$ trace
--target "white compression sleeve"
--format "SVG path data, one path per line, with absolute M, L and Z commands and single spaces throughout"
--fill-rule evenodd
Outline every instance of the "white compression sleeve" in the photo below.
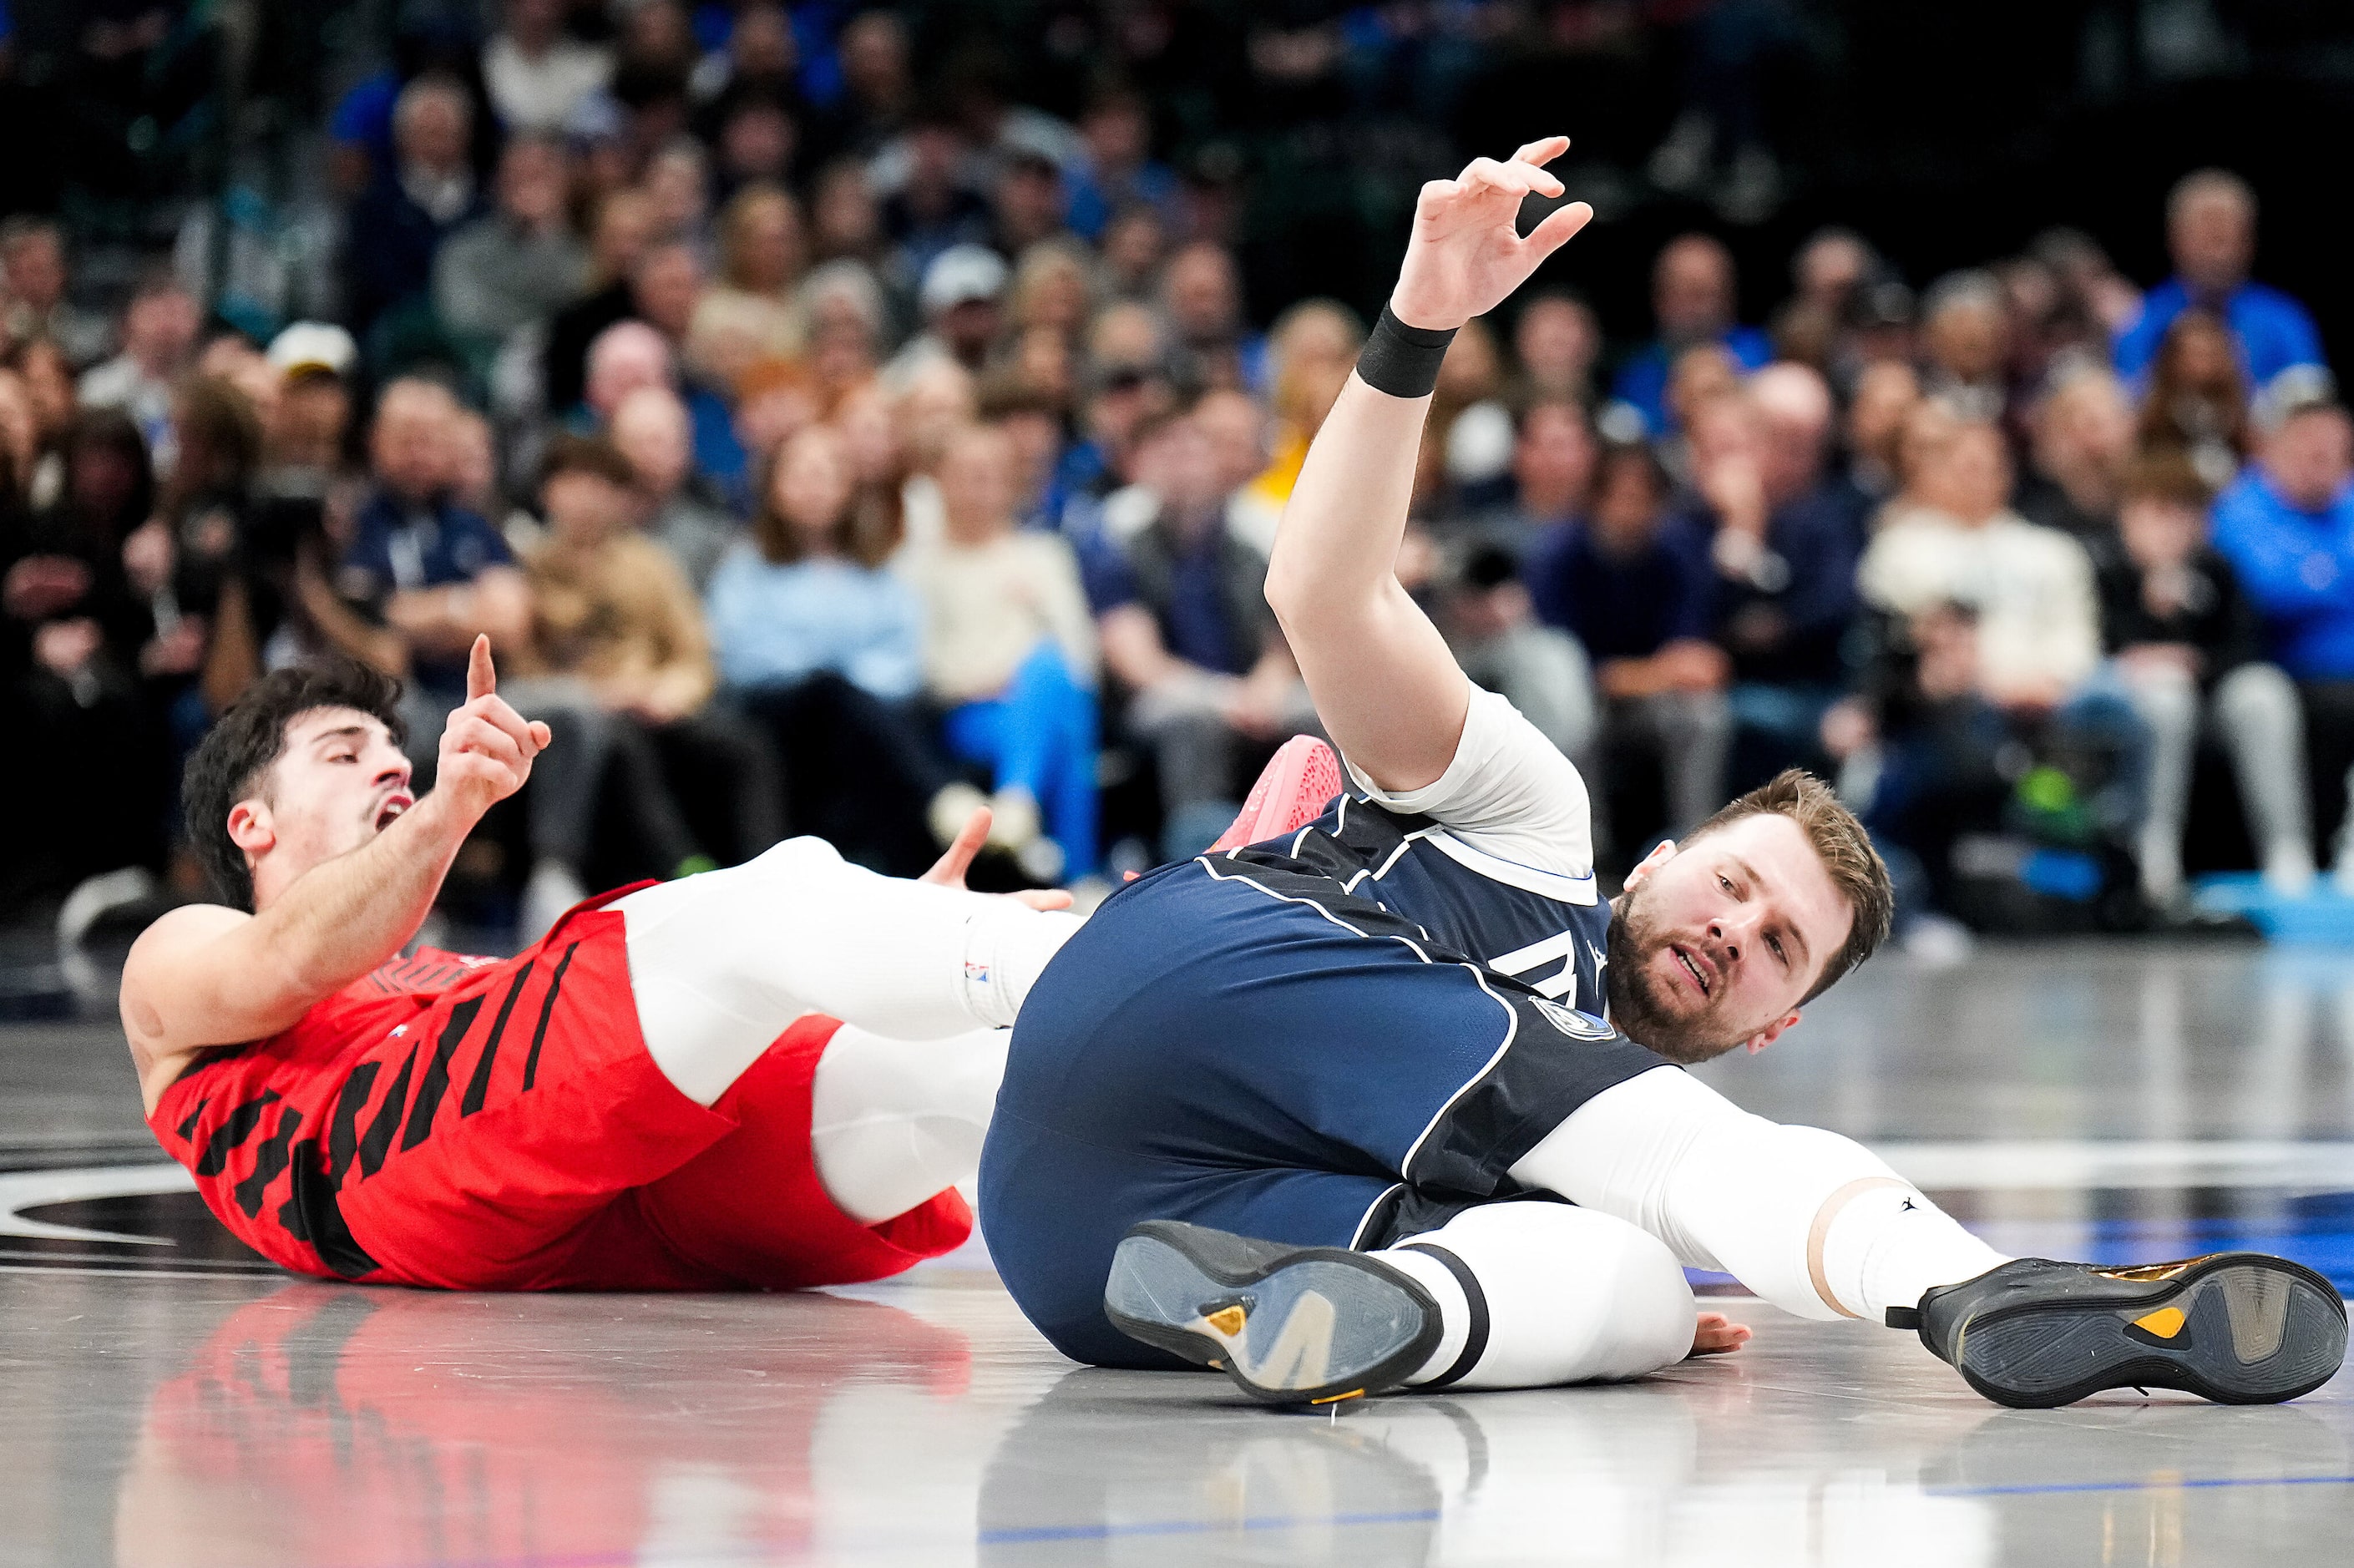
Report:
M 816 1171 L 828 1195 L 850 1216 L 871 1225 L 898 1215 L 975 1174 L 1004 1067 L 1010 1031 L 981 1031 L 939 1041 L 894 1041 L 846 1024 L 833 1035 L 816 1065 L 812 1088 L 811 1137 Z
M 1636 1378 L 1684 1359 L 1692 1348 L 1697 1319 L 1695 1302 L 1681 1270 L 1660 1241 L 1620 1219 L 1585 1208 L 1539 1201 L 1490 1203 L 1465 1211 L 1440 1228 L 1371 1255 L 1415 1277 L 1439 1301 L 1444 1331 L 1440 1345 L 1409 1384 L 1502 1389 Z
M 1659 1237 L 1687 1265 L 1727 1270 L 1762 1298 L 1801 1317 L 1881 1317 L 1888 1306 L 1912 1307 L 1926 1287 L 1976 1277 L 2006 1260 L 1931 1203 L 1875 1155 L 1848 1139 L 1821 1129 L 1777 1125 L 1742 1110 L 1679 1068 L 1662 1067 L 1605 1091 L 1581 1107 L 1511 1171 L 1515 1179 L 1627 1220 Z
M 1005 898 L 888 878 L 845 862 L 821 839 L 789 839 L 741 866 L 667 883 L 631 894 L 613 906 L 624 915 L 629 963 L 642 1033 L 658 1066 L 691 1098 L 708 1106 L 799 1016 L 818 1012 L 894 1039 L 933 1039 L 985 1027 L 1010 1027 L 1031 985 L 1078 923 L 1071 915 L 1036 912 Z

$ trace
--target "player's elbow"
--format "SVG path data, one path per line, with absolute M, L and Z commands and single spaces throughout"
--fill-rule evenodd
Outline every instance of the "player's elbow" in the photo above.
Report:
M 1264 587 L 1265 599 L 1287 636 L 1294 636 L 1315 622 L 1320 614 L 1338 609 L 1340 596 L 1328 588 L 1320 593 L 1310 570 L 1297 553 L 1287 555 L 1278 548 L 1269 566 Z
M 1271 609 L 1280 620 L 1299 595 L 1298 570 L 1289 553 L 1284 551 L 1279 539 L 1271 557 L 1263 585 L 1263 595 Z

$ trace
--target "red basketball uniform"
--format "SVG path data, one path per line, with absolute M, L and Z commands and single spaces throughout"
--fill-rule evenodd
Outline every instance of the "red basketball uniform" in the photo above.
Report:
M 960 1245 L 971 1232 L 971 1212 L 952 1190 L 877 1226 L 845 1215 L 822 1191 L 809 1139 L 812 1074 L 838 1021 L 812 1015 L 795 1022 L 709 1109 L 686 1099 L 651 1059 L 640 1033 L 616 892 L 576 908 L 525 953 L 506 961 L 428 950 L 387 964 L 313 1007 L 282 1033 L 201 1060 L 165 1090 L 149 1121 L 164 1149 L 192 1171 L 206 1202 L 239 1239 L 288 1269 L 324 1277 L 463 1289 L 669 1289 L 787 1288 L 876 1279 Z

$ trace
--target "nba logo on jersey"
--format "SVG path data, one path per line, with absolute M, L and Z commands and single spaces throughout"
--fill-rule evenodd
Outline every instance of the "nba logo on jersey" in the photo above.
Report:
M 1571 1039 L 1592 1042 L 1605 1042 L 1617 1038 L 1617 1031 L 1606 1022 L 1575 1011 L 1549 1000 L 1533 999 L 1533 1004 L 1560 1033 Z

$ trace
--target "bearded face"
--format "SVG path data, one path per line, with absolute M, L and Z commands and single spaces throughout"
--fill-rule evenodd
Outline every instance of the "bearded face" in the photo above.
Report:
M 1670 1060 L 1689 1065 L 1706 1061 L 1739 1046 L 1744 1036 L 1727 1036 L 1713 1002 L 1697 1011 L 1653 972 L 1659 959 L 1681 963 L 1645 902 L 1645 884 L 1630 888 L 1621 900 L 1606 938 L 1606 991 L 1612 1023 L 1624 1034 Z
M 1795 1020 L 1797 1008 L 1846 939 L 1854 914 L 1800 829 L 1784 815 L 1762 813 L 1736 820 L 1647 862 L 1630 875 L 1609 929 L 1605 982 L 1613 1023 L 1628 1036 L 1674 1062 L 1697 1064 L 1744 1044 L 1762 1046 Z

